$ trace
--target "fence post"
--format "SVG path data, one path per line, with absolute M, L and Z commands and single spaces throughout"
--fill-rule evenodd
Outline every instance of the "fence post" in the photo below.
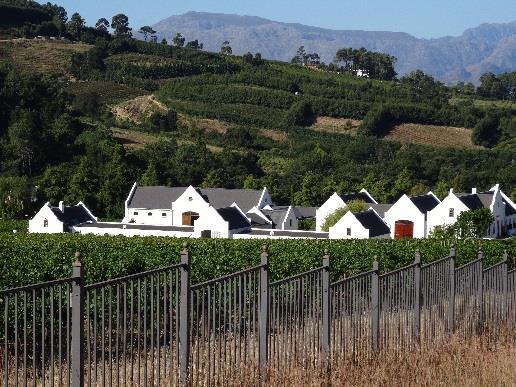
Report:
M 180 279 L 181 283 L 180 287 L 179 314 L 179 384 L 186 387 L 189 383 L 190 341 L 190 259 L 186 241 L 180 254 L 180 262 L 182 265 L 180 269 Z
M 260 378 L 263 384 L 266 380 L 268 357 L 269 320 L 269 276 L 268 272 L 269 256 L 266 246 L 263 246 L 261 255 L 260 282 L 260 294 L 259 325 L 259 356 Z
M 450 250 L 450 256 L 449 254 L 450 262 L 450 270 L 449 274 L 450 278 L 450 287 L 448 311 L 448 331 L 450 335 L 453 335 L 455 328 L 455 266 L 456 250 L 453 244 Z
M 414 271 L 414 280 L 415 294 L 413 316 L 413 328 L 416 342 L 419 346 L 420 342 L 420 336 L 421 314 L 421 254 L 418 249 L 415 254 L 415 258 L 414 263 L 415 264 Z
M 503 323 L 507 324 L 508 320 L 509 307 L 508 302 L 509 299 L 508 294 L 508 254 L 506 249 L 503 255 L 503 271 L 502 286 L 503 298 L 502 303 Z
M 379 264 L 376 255 L 374 258 L 372 273 L 371 292 L 371 311 L 372 347 L 374 352 L 379 352 L 379 334 L 380 312 L 380 304 L 379 281 Z
M 84 384 L 84 360 L 83 356 L 84 338 L 84 267 L 82 266 L 80 252 L 75 252 L 75 260 L 72 267 L 71 305 L 72 312 L 71 321 L 72 326 L 71 331 L 71 385 L 74 387 L 82 387 Z
M 482 261 L 484 257 L 484 253 L 479 249 L 477 258 L 480 262 L 480 269 L 479 282 L 477 285 L 477 289 L 478 311 L 479 311 L 478 320 L 477 333 L 481 333 L 483 329 L 484 325 L 484 308 L 483 289 L 484 285 L 483 276 L 484 278 L 483 272 L 483 268 Z
M 321 336 L 321 359 L 324 367 L 329 367 L 330 347 L 330 335 L 331 309 L 330 304 L 331 300 L 330 293 L 330 255 L 328 250 L 326 249 L 324 253 L 323 259 L 322 282 L 322 313 Z

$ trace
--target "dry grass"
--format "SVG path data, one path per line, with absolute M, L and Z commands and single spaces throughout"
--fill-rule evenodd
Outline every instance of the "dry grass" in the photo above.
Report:
M 372 359 L 348 360 L 334 363 L 329 377 L 317 367 L 297 367 L 289 369 L 284 368 L 271 370 L 267 386 L 447 386 L 516 386 L 516 344 L 503 344 L 493 345 L 477 339 L 470 342 L 453 341 L 443 345 L 404 353 L 397 355 L 391 352 L 384 354 Z M 238 380 L 228 379 L 223 383 L 227 386 L 242 386 L 242 380 L 239 376 Z M 259 385 L 256 381 L 247 384 Z
M 161 136 L 139 131 L 135 131 L 118 128 L 112 128 L 112 134 L 115 139 L 122 143 L 127 150 L 138 150 L 143 148 L 147 145 L 152 144 L 158 142 L 162 138 Z
M 258 134 L 264 137 L 269 138 L 275 141 L 282 142 L 287 140 L 288 136 L 286 132 L 279 131 L 270 129 L 259 129 Z
M 316 122 L 312 126 L 311 128 L 316 131 L 330 133 L 349 134 L 355 135 L 358 127 L 362 121 L 343 118 L 335 118 L 322 116 L 317 118 Z
M 71 55 L 78 52 L 80 53 L 88 51 L 92 45 L 81 43 L 63 42 L 65 41 L 18 39 L 0 41 L 0 58 L 4 57 L 11 60 L 17 66 L 23 70 L 41 73 L 59 75 L 68 75 L 68 68 L 70 64 Z
M 168 109 L 152 95 L 144 95 L 128 100 L 116 105 L 112 106 L 111 111 L 116 118 L 117 119 L 123 121 L 128 121 L 139 124 L 145 119 L 151 116 L 155 112 L 164 113 L 168 111 Z
M 464 128 L 414 124 L 402 124 L 393 128 L 386 138 L 396 140 L 402 143 L 413 143 L 427 145 L 444 148 L 446 147 L 461 148 L 481 148 L 473 144 L 471 140 L 471 130 Z

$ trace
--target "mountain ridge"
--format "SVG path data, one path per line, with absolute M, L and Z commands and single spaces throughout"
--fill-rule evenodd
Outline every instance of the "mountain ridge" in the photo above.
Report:
M 304 45 L 308 52 L 318 52 L 324 62 L 331 62 L 336 51 L 344 47 L 364 48 L 391 54 L 398 58 L 397 71 L 402 75 L 416 69 L 420 69 L 447 83 L 466 81 L 477 83 L 481 74 L 488 71 L 498 73 L 516 70 L 516 44 L 511 44 L 516 37 L 516 21 L 505 23 L 484 23 L 476 27 L 467 29 L 460 36 L 447 36 L 439 38 L 419 38 L 404 32 L 353 30 L 335 30 L 295 23 L 285 23 L 254 16 L 190 11 L 182 15 L 173 15 L 157 23 L 153 27 L 158 33 L 159 37 L 171 41 L 177 32 L 181 32 L 188 40 L 199 39 L 207 50 L 218 51 L 222 42 L 229 39 L 235 55 L 249 52 L 261 52 L 264 57 L 270 59 L 288 61 L 293 57 L 298 47 Z

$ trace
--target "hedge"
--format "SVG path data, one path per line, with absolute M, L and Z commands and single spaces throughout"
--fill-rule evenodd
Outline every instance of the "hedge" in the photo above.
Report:
M 77 234 L 0 234 L 0 289 L 70 276 L 74 252 L 81 251 L 86 269 L 87 282 L 92 283 L 167 265 L 177 263 L 182 244 L 186 241 L 190 247 L 192 259 L 192 283 L 202 281 L 258 264 L 262 244 L 267 244 L 270 254 L 270 266 L 272 279 L 280 279 L 318 266 L 327 247 L 332 255 L 332 276 L 337 277 L 370 270 L 374 256 L 378 256 L 382 270 L 390 270 L 410 263 L 413 259 L 416 249 L 420 249 L 424 262 L 440 259 L 449 252 L 449 244 L 433 240 L 389 241 L 363 240 L 349 241 L 283 240 L 256 240 L 198 239 L 186 240 L 177 238 L 85 236 Z M 516 248 L 516 238 L 503 241 L 457 241 L 457 264 L 462 264 L 474 259 L 479 248 L 484 251 L 487 265 L 500 260 L 505 249 L 509 252 L 510 259 L 514 259 Z

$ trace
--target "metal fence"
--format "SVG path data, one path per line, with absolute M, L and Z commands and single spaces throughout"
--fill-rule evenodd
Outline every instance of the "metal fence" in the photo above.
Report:
M 72 278 L 0 291 L 0 336 L 0 374 L 4 386 L 29 386 L 224 385 L 229 376 L 253 377 L 257 381 L 266 378 L 268 368 L 285 369 L 296 366 L 311 367 L 358 356 L 371 356 L 380 351 L 400 351 L 441 340 L 448 340 L 452 334 L 469 337 L 485 331 L 498 334 L 502 329 L 516 329 L 516 270 L 508 271 L 506 253 L 499 264 L 486 268 L 482 267 L 483 253 L 464 266 L 455 268 L 455 250 L 451 249 L 449 256 L 422 266 L 419 251 L 411 265 L 381 274 L 376 258 L 371 271 L 332 282 L 330 278 L 330 255 L 325 251 L 321 267 L 271 283 L 268 271 L 269 256 L 264 248 L 259 265 L 202 283 L 190 285 L 190 258 L 186 245 L 181 254 L 179 264 L 90 285 L 84 283 L 84 269 L 78 258 L 74 264 Z

